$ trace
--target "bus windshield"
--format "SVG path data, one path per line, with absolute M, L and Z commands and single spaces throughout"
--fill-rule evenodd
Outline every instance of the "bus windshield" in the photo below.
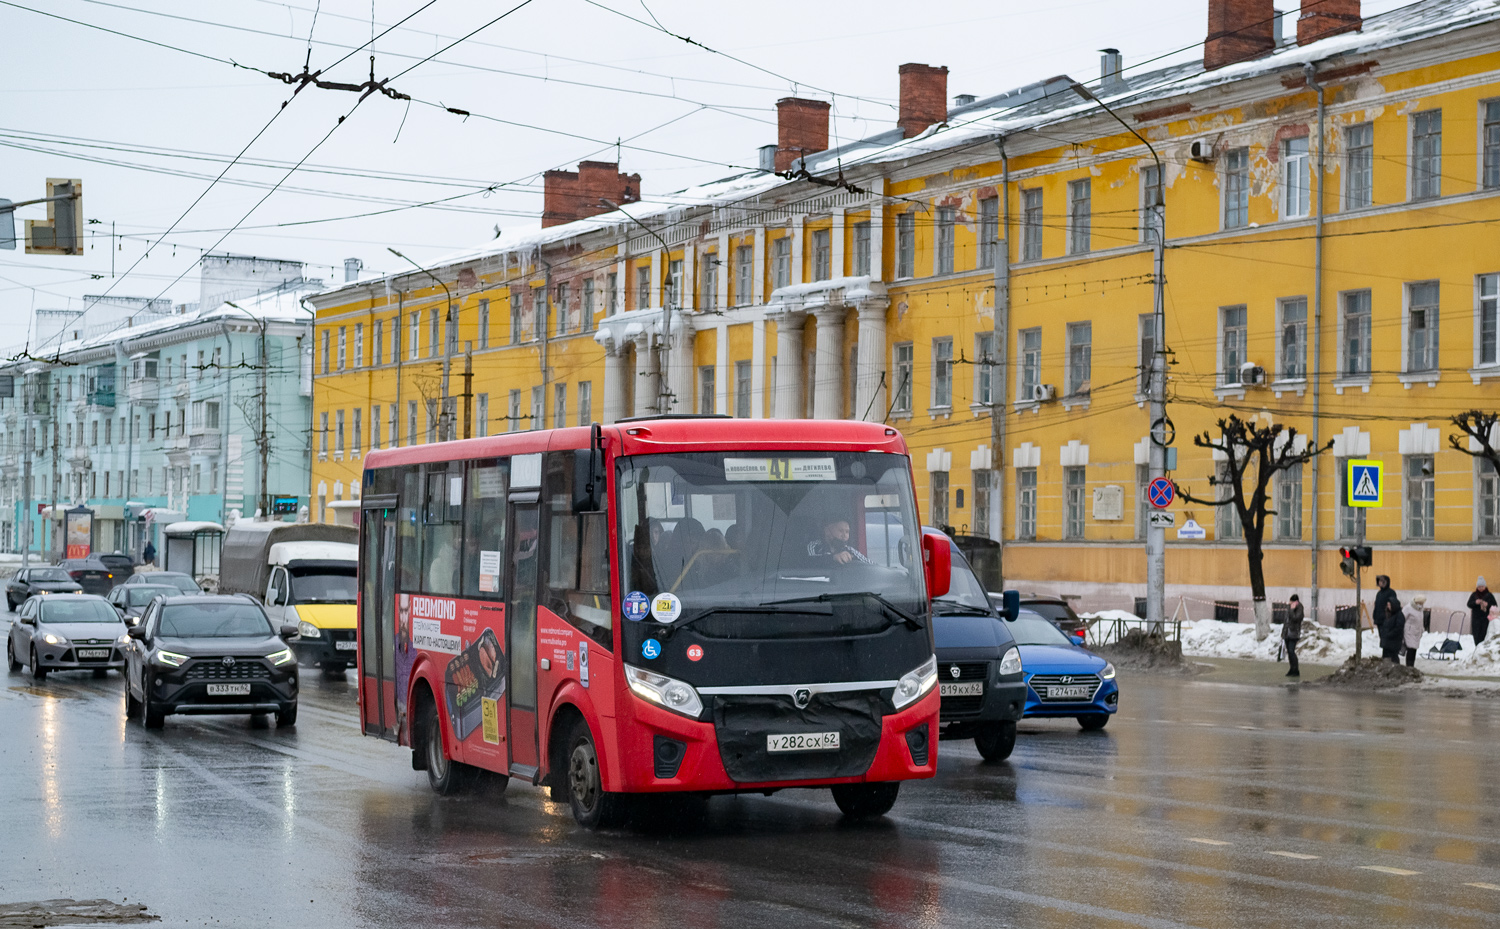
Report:
M 877 598 L 889 612 L 909 616 L 926 612 L 920 569 L 920 533 L 914 512 L 908 458 L 890 453 L 806 452 L 728 452 L 633 456 L 619 461 L 618 499 L 623 590 L 651 596 L 669 592 L 679 597 L 683 622 L 710 612 L 749 615 L 783 612 L 831 612 L 818 604 Z M 860 612 L 880 617 L 882 607 L 863 602 Z

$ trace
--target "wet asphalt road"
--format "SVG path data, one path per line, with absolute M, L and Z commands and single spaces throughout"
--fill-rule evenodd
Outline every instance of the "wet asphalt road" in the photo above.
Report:
M 662 809 L 629 830 L 589 834 L 535 788 L 515 784 L 502 796 L 438 799 L 402 749 L 358 734 L 353 684 L 306 675 L 298 727 L 285 731 L 233 717 L 173 717 L 159 734 L 124 720 L 120 678 L 56 673 L 39 685 L 22 672 L 6 676 L 0 703 L 0 902 L 95 897 L 144 903 L 168 925 L 630 927 L 1279 926 L 1500 926 L 1500 701 L 1356 695 L 1156 677 L 1124 678 L 1121 714 L 1102 733 L 1083 733 L 1071 722 L 1027 723 L 1010 762 L 986 766 L 969 743 L 943 743 L 936 779 L 908 784 L 889 818 L 846 824 L 825 792 L 789 791 L 771 797 L 715 798 L 701 817 L 677 823 Z

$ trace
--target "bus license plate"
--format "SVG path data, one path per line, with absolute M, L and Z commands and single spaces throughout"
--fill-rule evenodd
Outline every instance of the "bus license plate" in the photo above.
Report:
M 78 649 L 78 655 L 80 659 L 108 659 L 110 656 L 110 649 Z
M 1093 690 L 1092 685 L 1081 685 L 1065 686 L 1053 685 L 1048 688 L 1049 699 L 1089 698 Z
M 831 732 L 792 734 L 775 734 L 767 735 L 767 752 L 772 753 L 811 751 L 831 751 L 840 749 L 840 732 Z
M 357 643 L 353 640 L 340 640 L 334 642 L 335 651 L 355 651 Z
M 983 682 L 966 682 L 964 683 L 941 683 L 940 688 L 940 696 L 983 696 Z
M 209 683 L 207 687 L 208 696 L 247 696 L 250 692 L 250 685 L 246 683 L 235 683 L 217 684 Z

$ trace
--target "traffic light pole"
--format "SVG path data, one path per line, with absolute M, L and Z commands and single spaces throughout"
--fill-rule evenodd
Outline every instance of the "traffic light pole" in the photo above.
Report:
M 1363 567 L 1356 556 L 1355 576 L 1356 594 L 1355 633 L 1353 657 L 1357 666 L 1362 656 L 1363 609 L 1362 600 L 1362 583 Z M 1365 520 L 1361 512 L 1356 544 L 1358 548 L 1363 548 L 1365 540 Z

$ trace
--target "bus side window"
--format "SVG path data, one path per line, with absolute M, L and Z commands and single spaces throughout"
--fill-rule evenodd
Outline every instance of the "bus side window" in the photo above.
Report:
M 425 473 L 425 504 L 423 510 L 423 592 L 440 596 L 457 596 L 459 592 L 461 525 L 463 494 L 463 463 L 457 462 L 448 465 L 429 465 Z
M 612 623 L 607 545 L 606 514 L 602 512 L 577 514 L 572 510 L 573 451 L 549 454 L 546 494 L 549 524 L 546 566 L 547 606 L 606 650 L 613 650 Z
M 398 512 L 399 559 L 399 590 L 407 592 L 421 592 L 421 556 L 418 518 L 423 500 L 421 473 L 418 466 L 409 466 L 400 469 L 400 498 Z
M 507 525 L 506 499 L 509 481 L 508 460 L 492 459 L 469 463 L 467 497 L 463 513 L 464 529 L 463 592 L 465 597 L 500 598 L 505 588 L 505 544 Z

